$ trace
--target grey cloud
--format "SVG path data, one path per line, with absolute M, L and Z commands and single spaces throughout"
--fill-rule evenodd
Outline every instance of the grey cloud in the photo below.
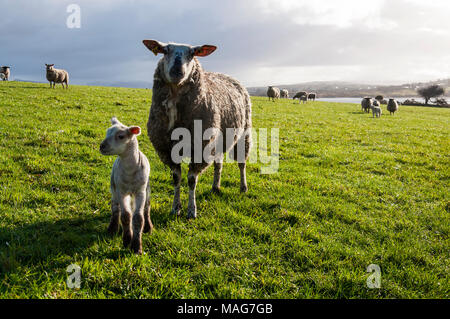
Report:
M 12 65 L 14 75 L 21 78 L 44 81 L 43 63 L 54 63 L 69 70 L 73 83 L 122 81 L 150 81 L 157 60 L 142 44 L 142 40 L 148 38 L 194 44 L 215 44 L 220 48 L 211 56 L 201 59 L 205 69 L 227 73 L 232 75 L 245 73 L 245 84 L 268 83 L 271 79 L 261 79 L 255 70 L 259 68 L 279 68 L 281 73 L 286 68 L 302 68 L 313 71 L 314 67 L 344 67 L 359 66 L 362 75 L 365 69 L 372 71 L 374 67 L 385 68 L 385 73 L 376 75 L 373 80 L 392 79 L 408 81 L 422 72 L 410 69 L 412 64 L 421 63 L 415 66 L 422 71 L 432 67 L 437 75 L 448 65 L 435 63 L 446 58 L 450 49 L 449 34 L 422 30 L 449 30 L 447 20 L 439 22 L 432 17 L 440 17 L 444 15 L 439 8 L 422 7 L 415 3 L 399 0 L 385 2 L 380 9 L 380 18 L 395 22 L 396 27 L 389 29 L 371 28 L 356 18 L 349 27 L 308 23 L 300 24 L 295 21 L 299 14 L 314 14 L 306 7 L 286 12 L 277 11 L 273 13 L 263 11 L 257 2 L 241 1 L 104 1 L 78 1 L 82 11 L 82 29 L 69 29 L 65 26 L 67 15 L 66 6 L 76 1 L 62 1 L 50 0 L 33 2 L 20 0 L 16 1 L 0 1 L 2 12 L 6 12 L 8 18 L 0 21 L 0 35 L 3 44 L 0 63 Z M 337 74 L 322 70 L 323 80 L 335 79 Z M 295 82 L 306 79 L 306 72 L 298 81 L 294 77 L 286 80 Z

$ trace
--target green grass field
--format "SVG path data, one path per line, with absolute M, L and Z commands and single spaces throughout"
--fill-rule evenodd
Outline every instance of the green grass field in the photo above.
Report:
M 170 172 L 159 160 L 147 137 L 146 126 L 151 100 L 151 90 L 74 86 L 66 91 L 59 88 L 52 90 L 45 84 L 0 82 L 0 298 L 449 298 L 449 237 L 450 109 L 401 106 L 396 116 L 383 115 L 379 120 L 361 112 L 359 105 L 319 102 L 300 105 L 290 100 L 269 101 L 265 98 L 253 98 L 253 124 L 255 128 L 280 128 L 280 158 L 278 174 L 260 175 L 261 163 L 249 164 L 247 172 L 249 191 L 246 195 L 239 192 L 239 171 L 236 164 L 224 164 L 221 195 L 210 194 L 213 168 L 200 177 L 197 189 L 198 219 L 191 221 L 186 220 L 187 195 L 186 164 L 183 168 L 182 194 L 183 216 L 177 219 L 169 215 L 173 192 Z M 142 126 L 144 132 L 139 138 L 140 147 L 151 162 L 151 217 L 156 230 L 143 236 L 144 255 L 136 256 L 122 247 L 121 236 L 111 237 L 105 232 L 109 221 L 109 177 L 114 157 L 102 156 L 97 149 L 114 114 L 125 124 Z M 82 268 L 81 289 L 68 289 L 66 267 L 75 263 Z M 381 266 L 381 289 L 369 289 L 366 284 L 368 264 Z

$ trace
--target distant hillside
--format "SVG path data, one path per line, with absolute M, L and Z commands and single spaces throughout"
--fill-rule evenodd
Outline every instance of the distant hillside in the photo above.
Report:
M 427 82 L 419 82 L 397 85 L 372 85 L 356 83 L 335 81 L 323 81 L 309 82 L 287 85 L 282 85 L 276 86 L 282 89 L 287 89 L 291 96 L 299 91 L 315 92 L 318 93 L 319 97 L 350 97 L 373 96 L 377 95 L 401 97 L 410 97 L 417 96 L 416 88 L 432 84 L 438 84 L 442 86 L 446 89 L 446 95 L 450 94 L 450 78 Z M 251 96 L 266 96 L 267 87 L 249 87 L 248 90 Z

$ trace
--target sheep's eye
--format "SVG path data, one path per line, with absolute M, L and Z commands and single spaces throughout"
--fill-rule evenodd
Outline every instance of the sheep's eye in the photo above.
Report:
M 119 140 L 120 139 L 123 139 L 124 137 L 124 135 L 118 135 Z

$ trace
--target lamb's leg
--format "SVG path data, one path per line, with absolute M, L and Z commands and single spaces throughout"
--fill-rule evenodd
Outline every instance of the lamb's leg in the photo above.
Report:
M 135 254 L 142 254 L 142 232 L 144 225 L 144 210 L 146 198 L 146 191 L 141 192 L 136 194 L 135 199 L 135 210 L 133 214 L 132 225 L 133 231 L 133 235 L 131 243 L 131 248 Z
M 145 202 L 144 211 L 144 227 L 143 231 L 144 233 L 151 232 L 153 228 L 153 226 L 150 217 L 150 190 L 149 183 L 147 186 Z
M 109 225 L 107 231 L 112 235 L 116 234 L 118 232 L 119 228 L 119 227 L 120 206 L 118 200 L 113 196 L 112 200 L 111 201 L 111 216 Z
M 129 202 L 130 196 L 122 196 L 122 194 L 120 200 L 121 216 L 121 220 L 123 231 L 123 244 L 125 248 L 129 245 L 132 238 L 131 219 L 130 204 Z
M 180 190 L 181 180 L 181 165 L 175 165 L 172 169 L 172 173 L 174 189 L 174 196 L 172 208 L 171 213 L 173 215 L 179 216 L 181 212 Z
M 220 187 L 221 175 L 223 163 L 221 162 L 214 162 L 214 178 L 212 188 L 212 192 L 219 193 L 220 191 Z

